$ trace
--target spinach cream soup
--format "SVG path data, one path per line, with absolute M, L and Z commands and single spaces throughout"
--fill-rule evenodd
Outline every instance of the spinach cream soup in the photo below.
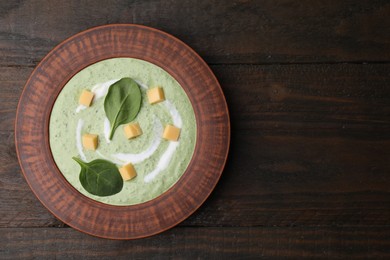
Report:
M 51 114 L 49 128 L 49 140 L 53 157 L 59 169 L 70 184 L 87 197 L 110 205 L 134 205 L 154 199 L 166 191 L 179 180 L 186 169 L 193 155 L 196 139 L 196 123 L 193 108 L 186 94 L 177 81 L 165 71 L 158 66 L 142 60 L 130 58 L 114 58 L 101 61 L 87 67 L 79 72 L 66 84 L 56 100 Z M 141 92 L 141 105 L 138 113 L 132 123 L 137 123 L 142 132 L 138 137 L 129 139 L 124 130 L 125 125 L 119 125 L 110 139 L 110 122 L 105 113 L 104 102 L 110 87 L 123 78 L 132 78 L 137 84 Z M 136 177 L 123 182 L 123 187 L 118 193 L 108 196 L 96 196 L 86 191 L 79 180 L 80 166 L 72 157 L 76 157 L 79 162 L 89 163 L 94 160 L 101 159 L 111 162 L 119 168 L 131 163 L 136 173 Z M 165 97 L 163 101 L 153 104 L 148 101 L 147 91 L 159 86 L 163 91 Z M 94 150 L 85 149 L 82 139 L 84 135 L 91 133 L 98 137 L 98 147 Z M 180 136 L 176 142 L 163 138 L 164 129 L 170 125 L 180 129 Z M 85 89 L 93 94 L 93 100 L 89 108 L 79 104 L 79 99 Z

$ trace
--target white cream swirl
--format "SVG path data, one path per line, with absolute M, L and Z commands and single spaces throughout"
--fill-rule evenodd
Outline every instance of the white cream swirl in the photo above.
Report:
M 78 151 L 79 154 L 82 160 L 86 161 L 86 157 L 83 151 L 82 138 L 81 134 L 84 123 L 84 121 L 85 120 L 79 119 L 77 124 L 76 133 L 76 144 Z
M 159 173 L 167 168 L 172 158 L 175 151 L 179 144 L 179 141 L 175 142 L 170 142 L 167 149 L 161 157 L 155 169 L 144 177 L 144 182 L 148 183 L 149 182 L 153 180 Z M 182 128 L 182 119 L 179 113 L 173 104 L 167 100 L 163 102 L 165 103 L 164 104 L 168 110 L 172 118 L 173 122 L 176 127 Z
M 161 144 L 163 128 L 161 121 L 155 116 L 154 119 L 154 134 L 152 142 L 147 149 L 139 153 L 118 153 L 107 156 L 103 154 L 98 150 L 96 152 L 101 158 L 109 160 L 117 164 L 133 163 L 134 164 L 140 163 L 153 155 Z M 175 142 L 171 141 L 165 151 L 160 158 L 155 169 L 144 177 L 144 182 L 147 183 L 152 181 L 159 173 L 167 168 L 176 150 L 179 145 L 179 141 Z M 94 99 L 95 101 L 103 97 L 107 94 L 109 87 L 119 79 L 115 79 L 103 83 L 99 83 L 92 87 L 91 91 L 95 94 Z M 182 128 L 183 123 L 180 114 L 174 105 L 168 100 L 161 103 L 163 104 L 170 114 L 174 125 L 179 128 Z M 79 155 L 86 162 L 86 157 L 83 151 L 82 138 L 81 134 L 84 123 L 84 119 L 79 119 L 78 122 L 76 132 L 76 143 Z M 103 123 L 103 131 L 106 143 L 110 143 L 109 137 L 110 127 L 110 122 L 106 116 Z M 76 108 L 76 114 L 87 108 L 86 106 L 80 105 Z M 148 86 L 137 80 L 135 81 L 143 88 L 147 90 Z
M 112 156 L 112 157 L 120 160 L 126 163 L 131 163 L 136 164 L 141 162 L 150 157 L 156 151 L 159 146 L 161 142 L 161 134 L 163 130 L 163 127 L 160 120 L 156 117 L 154 119 L 154 136 L 153 140 L 150 145 L 147 149 L 140 153 L 135 154 L 131 153 L 119 153 L 110 155 Z

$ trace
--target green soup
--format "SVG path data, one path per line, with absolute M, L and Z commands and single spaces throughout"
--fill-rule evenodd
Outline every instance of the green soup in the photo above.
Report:
M 186 94 L 177 81 L 160 67 L 145 61 L 129 58 L 115 58 L 98 62 L 80 71 L 66 84 L 56 100 L 50 118 L 49 133 L 50 145 L 54 159 L 58 167 L 68 182 L 84 195 L 98 201 L 113 205 L 134 205 L 154 199 L 166 191 L 179 180 L 190 162 L 194 151 L 196 138 L 196 123 L 193 108 Z M 118 127 L 111 141 L 108 138 L 109 123 L 104 112 L 104 99 L 110 85 L 123 77 L 133 78 L 140 86 L 142 97 L 142 103 L 141 108 L 134 122 L 138 122 L 142 130 L 143 134 L 133 139 L 127 139 L 124 134 L 123 126 Z M 135 178 L 125 182 L 122 190 L 115 195 L 104 197 L 95 196 L 87 192 L 82 186 L 79 180 L 80 166 L 72 159 L 73 155 L 87 162 L 97 159 L 104 159 L 113 162 L 119 167 L 128 163 L 132 163 L 137 173 Z M 83 149 L 81 142 L 81 136 L 86 133 L 99 134 L 99 144 L 97 150 L 91 151 Z M 153 105 L 149 104 L 146 90 L 156 86 L 162 86 L 165 96 L 165 101 Z M 174 125 L 181 128 L 180 137 L 177 142 L 168 141 L 162 138 L 163 129 L 168 124 Z M 81 93 L 85 88 L 95 93 L 94 101 L 90 107 L 86 108 L 79 105 L 78 101 Z

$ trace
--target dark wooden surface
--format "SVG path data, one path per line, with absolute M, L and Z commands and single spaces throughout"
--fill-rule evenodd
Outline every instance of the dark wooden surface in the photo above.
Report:
M 88 258 L 118 256 L 122 258 L 243 258 L 357 258 L 390 259 L 390 5 L 389 1 L 111 1 L 26 1 L 0 1 L 0 233 L 0 258 Z M 112 241 L 90 237 L 68 227 L 53 217 L 35 198 L 22 176 L 15 153 L 13 127 L 17 102 L 24 84 L 32 70 L 50 49 L 66 38 L 82 30 L 107 23 L 138 23 L 161 29 L 178 37 L 191 46 L 208 62 L 219 80 L 226 96 L 231 115 L 232 137 L 229 159 L 219 184 L 204 205 L 182 224 L 160 235 L 136 241 Z

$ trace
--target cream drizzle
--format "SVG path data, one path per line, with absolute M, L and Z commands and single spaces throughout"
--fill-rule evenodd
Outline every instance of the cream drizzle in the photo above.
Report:
M 138 80 L 133 80 L 144 89 L 148 89 L 148 86 L 140 81 Z
M 91 90 L 92 93 L 94 93 L 94 99 L 95 101 L 103 97 L 107 94 L 108 90 L 111 85 L 119 80 L 120 79 L 113 79 L 115 80 L 110 80 L 103 83 L 99 83 L 93 86 Z M 79 105 L 76 109 L 76 113 L 78 113 L 82 110 L 86 109 L 87 107 L 83 105 Z
M 179 128 L 182 128 L 182 120 L 180 115 L 178 111 L 174 105 L 168 100 L 167 100 L 163 102 L 165 106 L 168 110 L 173 120 L 174 125 Z
M 155 169 L 144 177 L 144 182 L 148 183 L 149 182 L 153 180 L 159 173 L 167 168 L 170 162 L 175 151 L 179 144 L 179 141 L 175 142 L 170 142 L 169 146 L 165 152 L 161 157 Z M 182 126 L 182 121 L 181 117 L 179 113 L 173 104 L 167 100 L 163 102 L 165 103 L 164 104 L 167 108 L 173 120 L 174 125 L 177 127 L 181 128 Z
M 171 142 L 168 147 L 164 154 L 161 157 L 155 169 L 144 177 L 144 182 L 148 183 L 149 182 L 153 180 L 160 172 L 167 168 L 174 153 L 176 149 L 179 144 L 178 142 Z
M 113 159 L 115 160 L 113 160 L 109 158 L 103 154 L 98 150 L 96 150 L 96 153 L 102 158 L 110 161 L 118 165 L 121 165 L 123 162 Z
M 80 156 L 82 160 L 86 161 L 86 157 L 84 153 L 83 152 L 83 148 L 81 138 L 82 140 L 81 134 L 84 123 L 85 122 L 81 119 L 79 119 L 78 122 L 76 130 L 76 145 Z
M 112 157 L 120 160 L 126 163 L 132 163 L 134 164 L 139 163 L 150 157 L 157 149 L 161 142 L 161 134 L 163 130 L 163 127 L 160 120 L 156 117 L 154 119 L 154 137 L 152 142 L 148 148 L 142 152 L 140 153 L 135 154 L 131 153 L 119 153 L 111 155 Z
M 110 159 L 97 150 L 96 153 L 104 159 L 108 159 L 117 164 L 129 163 L 130 162 L 134 164 L 140 163 L 151 156 L 158 148 L 161 142 L 161 136 L 163 129 L 161 122 L 156 116 L 154 119 L 154 138 L 150 146 L 142 152 L 137 154 L 127 153 L 123 153 L 111 154 L 112 159 Z M 144 177 L 144 182 L 148 183 L 154 179 L 159 173 L 167 168 L 179 144 L 179 141 L 175 142 L 170 142 L 167 149 L 162 155 L 155 169 Z M 95 95 L 93 99 L 97 100 L 103 97 L 107 94 L 109 87 L 119 79 L 116 79 L 101 83 L 96 84 L 91 90 Z M 176 127 L 182 128 L 182 119 L 176 107 L 169 101 L 165 100 L 163 103 L 166 108 L 169 112 Z M 81 133 L 84 123 L 83 119 L 79 119 L 77 124 L 76 135 L 77 148 L 80 156 L 86 162 L 86 157 L 84 153 L 81 138 Z M 107 143 L 110 143 L 109 137 L 110 127 L 110 123 L 106 116 L 103 123 L 104 135 Z M 76 108 L 76 114 L 87 108 L 86 106 L 80 105 Z M 148 89 L 147 85 L 144 84 L 137 80 L 136 81 L 143 89 Z
M 104 123 L 104 135 L 107 143 L 109 143 L 112 141 L 109 138 L 111 128 L 109 119 L 106 117 L 105 116 Z
M 119 80 L 120 79 L 112 79 L 114 80 L 110 80 L 103 83 L 99 83 L 92 87 L 91 92 L 93 92 L 95 94 L 94 99 L 97 100 L 105 96 L 107 93 L 110 86 Z

